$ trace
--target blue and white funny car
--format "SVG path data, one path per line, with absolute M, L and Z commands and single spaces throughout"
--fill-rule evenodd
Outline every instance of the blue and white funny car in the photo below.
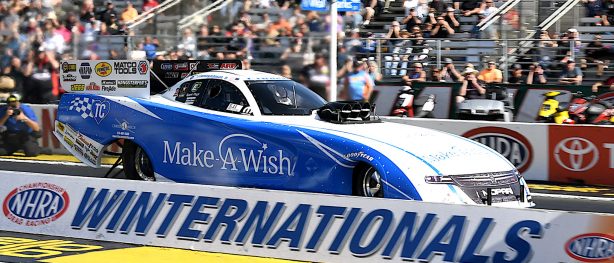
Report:
M 123 143 L 122 159 L 127 178 L 145 180 L 168 180 L 177 182 L 392 198 L 463 204 L 487 204 L 516 207 L 527 207 L 533 205 L 525 181 L 507 159 L 482 144 L 442 132 L 406 125 L 384 122 L 372 115 L 373 109 L 368 103 L 348 102 L 329 103 L 297 82 L 272 74 L 248 70 L 217 70 L 186 76 L 162 93 L 149 96 L 149 67 L 144 61 L 68 61 L 62 63 L 62 86 L 73 91 L 61 98 L 54 134 L 71 153 L 90 166 L 99 167 L 105 147 L 117 142 Z M 169 63 L 168 70 L 178 69 Z

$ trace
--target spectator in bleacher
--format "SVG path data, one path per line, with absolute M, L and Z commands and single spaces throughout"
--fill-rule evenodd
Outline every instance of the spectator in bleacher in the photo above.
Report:
M 368 63 L 368 67 L 367 72 L 371 78 L 374 82 L 378 82 L 382 80 L 383 77 L 376 62 L 371 60 L 369 60 Z
M 210 47 L 208 39 L 209 35 L 209 29 L 207 25 L 203 24 L 202 26 L 201 24 L 196 40 L 196 44 L 197 52 L 196 57 L 199 59 L 205 59 L 209 57 L 208 51 Z
M 524 75 L 523 77 L 523 73 L 522 66 L 518 64 L 515 64 L 513 67 L 511 74 L 511 75 L 508 80 L 508 83 L 513 84 L 519 84 L 526 83 L 526 79 Z
M 459 10 L 464 14 L 468 11 L 472 11 L 476 9 L 477 8 L 479 8 L 480 2 L 479 0 L 453 0 L 453 5 L 454 9 Z
M 260 22 L 256 23 L 253 24 L 253 26 L 254 30 L 259 31 L 266 31 L 272 22 L 268 13 L 263 13 L 265 14 L 262 14 Z
M 294 27 L 302 22 L 306 19 L 306 15 L 302 13 L 300 6 L 301 5 L 295 5 L 293 9 L 291 15 L 287 18 L 289 23 L 291 27 Z
M 589 62 L 597 64 L 597 69 L 596 76 L 602 76 L 606 65 L 610 63 L 608 60 L 602 59 L 607 56 L 608 48 L 603 44 L 601 35 L 595 35 L 593 40 L 587 45 L 585 49 L 586 59 Z
M 24 85 L 24 91 L 28 96 L 28 101 L 35 103 L 48 103 L 51 101 L 55 100 L 58 94 L 57 85 L 59 81 L 58 73 L 59 67 L 59 63 L 56 58 L 56 53 L 53 51 L 47 51 L 41 50 L 36 52 L 32 51 L 30 53 L 27 60 L 27 64 L 24 71 L 24 76 L 26 76 L 26 82 Z
M 305 66 L 304 62 L 308 60 L 308 56 L 312 55 L 312 53 L 308 52 L 305 46 L 300 39 L 295 39 L 289 48 L 286 48 L 282 54 L 280 60 L 294 69 L 300 69 Z
M 363 45 L 360 34 L 359 29 L 353 29 L 351 32 L 350 38 L 346 41 L 344 45 L 347 51 L 353 54 L 355 53 L 359 53 L 363 51 Z
M 429 7 L 433 9 L 436 13 L 438 15 L 444 14 L 446 11 L 448 7 L 448 5 L 442 0 L 433 0 L 429 3 Z
M 421 18 L 417 16 L 417 12 L 416 12 L 415 8 L 411 8 L 408 15 L 400 22 L 404 24 L 405 24 L 405 29 L 409 31 L 415 26 L 421 25 L 423 23 L 422 22 Z
M 293 79 L 292 73 L 292 69 L 289 65 L 285 64 L 281 66 L 280 74 L 281 76 L 289 79 Z
M 429 9 L 428 5 L 426 1 L 420 0 L 418 5 L 416 8 L 416 10 L 417 16 L 423 19 L 423 23 L 427 23 L 426 22 L 425 20 L 428 18 L 429 14 Z
M 438 18 L 437 16 L 437 24 L 435 24 L 431 32 L 430 37 L 433 38 L 447 38 L 454 34 L 456 32 L 455 31 L 446 20 L 443 16 L 439 16 Z
M 7 86 L 13 86 L 10 89 L 13 93 L 24 94 L 24 84 L 26 81 L 26 77 L 23 72 L 22 63 L 19 57 L 13 56 L 10 60 L 10 64 L 3 68 L 2 75 L 11 79 L 13 84 Z
M 602 16 L 602 21 L 603 25 L 607 26 L 614 25 L 614 0 L 605 0 L 603 7 L 605 7 L 604 8 Z
M 107 24 L 108 25 L 110 25 L 111 21 L 111 17 L 112 15 L 116 17 L 118 16 L 117 12 L 114 8 L 114 6 L 113 1 L 107 1 L 106 4 L 106 8 L 97 14 L 97 19 Z
M 547 79 L 545 78 L 543 65 L 539 63 L 534 63 L 534 64 L 530 66 L 529 72 L 527 76 L 526 84 L 545 84 L 547 83 Z
M 126 3 L 126 7 L 125 8 L 121 14 L 121 19 L 124 23 L 130 21 L 134 19 L 138 16 L 138 12 L 134 7 L 132 2 L 131 1 L 127 1 Z
M 326 57 L 322 54 L 317 54 L 314 63 L 306 66 L 303 68 L 299 77 L 300 82 L 310 89 L 315 92 L 323 98 L 329 100 L 329 95 L 328 97 L 330 83 L 329 68 L 327 64 Z
M 380 1 L 376 0 L 361 0 L 363 6 L 363 10 L 362 14 L 363 18 L 363 25 L 368 25 L 373 17 L 376 13 L 376 9 Z
M 584 5 L 586 11 L 585 16 L 588 17 L 597 18 L 601 18 L 602 16 L 602 12 L 603 4 L 601 0 L 582 0 L 582 4 Z
M 89 23 L 93 20 L 91 19 L 95 19 L 94 6 L 92 2 L 90 1 L 84 1 L 80 10 L 80 18 L 81 22 L 85 23 Z
M 143 7 L 142 5 L 143 12 L 146 12 L 160 5 L 159 4 L 156 0 L 144 0 Z
M 281 16 L 278 16 L 278 19 L 273 23 L 269 26 L 271 27 L 275 30 L 279 31 L 284 30 L 287 32 L 291 32 L 292 30 L 292 28 L 290 24 L 285 17 Z
M 574 60 L 570 59 L 566 60 L 566 65 L 561 72 L 559 79 L 559 83 L 562 84 L 577 85 L 581 85 L 582 83 L 583 78 L 583 74 L 580 68 L 576 67 L 576 64 Z
M 461 87 L 458 94 L 456 98 L 457 103 L 460 103 L 466 99 L 483 98 L 487 90 L 479 83 L 477 76 L 476 78 L 477 71 L 471 67 L 466 67 L 463 73 L 463 79 Z
M 595 93 L 599 92 L 599 89 L 607 89 L 610 91 L 614 91 L 614 76 L 611 76 L 604 81 L 602 82 L 600 81 L 595 83 L 592 87 L 592 91 Z
M 431 66 L 430 69 L 429 73 L 427 77 L 427 81 L 434 82 L 444 82 L 443 77 L 441 74 L 441 70 L 434 66 Z
M 442 69 L 440 74 L 443 81 L 446 82 L 458 82 L 463 81 L 463 77 L 460 72 L 456 69 L 452 59 L 448 58 L 444 58 L 444 66 Z
M 422 82 L 426 81 L 426 73 L 423 69 L 423 65 L 420 63 L 416 63 L 413 65 L 413 69 L 412 71 L 408 71 L 407 75 L 402 76 L 402 79 L 405 85 L 410 85 L 410 87 L 412 83 L 418 82 Z
M 552 56 L 556 54 L 556 47 L 558 47 L 558 43 L 550 38 L 548 31 L 541 31 L 540 33 L 538 45 L 539 49 L 538 50 L 539 54 L 541 57 L 546 56 Z
M 364 63 L 360 61 L 354 61 L 353 63 L 352 70 L 345 76 L 344 81 L 344 85 L 347 96 L 349 100 L 358 101 L 368 101 L 374 88 L 374 83 L 373 81 L 367 72 L 365 72 Z
M 503 76 L 501 70 L 497 69 L 496 63 L 493 61 L 489 61 L 487 65 L 487 68 L 482 70 L 479 74 L 478 79 L 485 82 L 486 83 L 501 83 L 503 80 Z
M 420 0 L 404 0 L 403 6 L 405 11 L 404 15 L 407 16 L 410 14 L 410 10 L 413 9 L 415 10 L 418 6 L 420 2 Z
M 191 29 L 187 28 L 183 30 L 182 37 L 178 45 L 177 46 L 178 49 L 182 50 L 191 57 L 196 55 L 196 39 Z
M 398 66 L 400 61 L 404 59 L 405 63 L 408 59 L 408 55 L 411 51 L 411 40 L 409 40 L 409 33 L 405 30 L 399 30 L 400 26 L 399 21 L 393 21 L 392 26 L 386 36 L 388 39 L 388 52 L 389 54 L 384 57 L 385 61 L 385 67 L 386 75 L 390 75 L 394 76 L 397 75 Z M 402 67 L 403 73 L 399 75 L 404 75 L 404 67 Z
M 460 27 L 460 23 L 457 18 L 455 14 L 455 9 L 451 7 L 448 7 L 444 15 L 445 20 L 455 31 L 456 33 Z
M 158 46 L 159 46 L 158 40 L 157 38 L 153 38 L 153 40 L 151 36 L 146 36 L 143 45 L 143 50 L 144 50 L 146 54 L 146 58 L 150 60 L 154 58 L 156 54 Z

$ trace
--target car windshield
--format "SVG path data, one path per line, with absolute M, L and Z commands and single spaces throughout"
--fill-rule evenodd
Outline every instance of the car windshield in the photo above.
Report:
M 277 81 L 245 81 L 248 87 L 254 96 L 263 115 L 310 115 L 312 110 L 319 108 L 326 104 L 326 101 L 314 92 L 302 85 L 292 80 L 279 80 Z

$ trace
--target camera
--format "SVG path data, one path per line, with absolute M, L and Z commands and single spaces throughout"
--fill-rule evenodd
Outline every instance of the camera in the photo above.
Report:
M 17 108 L 12 108 L 13 112 L 14 113 L 10 116 L 14 117 L 17 116 L 21 114 L 21 110 Z

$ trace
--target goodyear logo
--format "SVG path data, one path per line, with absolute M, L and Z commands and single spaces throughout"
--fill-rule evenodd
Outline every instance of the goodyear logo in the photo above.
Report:
M 565 248 L 566 253 L 571 257 L 582 262 L 593 262 L 606 261 L 614 258 L 614 237 L 605 234 L 597 233 L 589 233 L 576 236 L 572 238 L 566 243 Z
M 5 198 L 3 204 L 3 211 L 5 216 L 11 221 L 19 225 L 34 226 L 49 224 L 62 216 L 67 210 L 69 203 L 69 197 L 67 192 L 62 187 L 49 183 L 39 182 L 24 185 L 13 189 Z
M 72 84 L 71 87 L 71 91 L 84 91 L 85 89 L 85 84 Z
M 101 63 L 97 63 L 95 67 L 95 72 L 98 76 L 103 77 L 109 76 L 112 72 L 112 67 L 109 63 L 105 62 L 99 62 Z
M 61 68 L 62 68 L 62 72 L 66 73 L 67 72 L 75 72 L 77 69 L 76 64 L 70 64 L 66 62 L 63 62 Z

